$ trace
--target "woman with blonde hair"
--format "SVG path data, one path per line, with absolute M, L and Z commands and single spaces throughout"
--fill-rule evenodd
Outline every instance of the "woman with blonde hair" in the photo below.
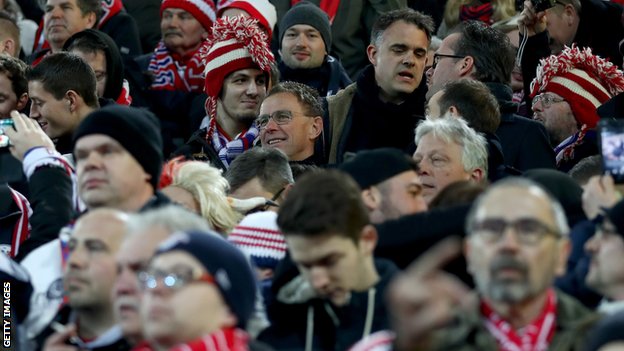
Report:
M 228 182 L 222 175 L 220 170 L 207 163 L 199 161 L 184 161 L 182 157 L 171 159 L 164 167 L 159 186 L 162 192 L 169 197 L 172 201 L 181 205 L 205 218 L 214 229 L 226 236 L 238 223 L 242 219 L 242 215 L 232 209 L 226 194 L 229 188 Z

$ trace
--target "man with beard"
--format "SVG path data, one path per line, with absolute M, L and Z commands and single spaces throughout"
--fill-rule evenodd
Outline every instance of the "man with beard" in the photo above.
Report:
M 215 23 L 203 49 L 206 53 L 205 60 L 205 91 L 208 96 L 205 102 L 206 117 L 202 120 L 201 129 L 193 135 L 185 147 L 177 152 L 201 160 L 209 160 L 214 166 L 224 169 L 228 168 L 233 159 L 251 147 L 260 133 L 254 123 L 262 101 L 270 87 L 272 66 L 275 61 L 267 43 L 266 36 L 257 25 L 257 20 L 240 16 L 231 18 L 225 17 L 220 19 Z
M 464 249 L 467 259 L 469 272 L 473 275 L 480 298 L 478 309 L 472 311 L 473 321 L 465 320 L 460 331 L 448 340 L 449 345 L 466 338 L 465 332 L 478 330 L 490 334 L 473 345 L 481 349 L 493 349 L 497 344 L 499 349 L 511 349 L 510 344 L 521 348 L 529 342 L 532 350 L 545 350 L 550 346 L 559 345 L 561 350 L 574 349 L 584 336 L 581 328 L 594 319 L 590 312 L 573 299 L 553 289 L 553 279 L 564 272 L 567 258 L 570 250 L 569 231 L 565 214 L 559 202 L 538 185 L 530 181 L 516 178 L 511 178 L 494 185 L 475 203 L 467 218 L 466 228 L 468 235 Z

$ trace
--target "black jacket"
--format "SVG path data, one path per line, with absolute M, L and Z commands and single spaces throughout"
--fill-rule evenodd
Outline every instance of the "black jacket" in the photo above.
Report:
M 515 114 L 517 107 L 512 101 L 512 92 L 509 86 L 497 83 L 486 83 L 486 84 L 499 103 L 501 115 L 501 122 L 495 134 L 498 136 L 502 146 L 506 164 L 521 171 L 536 168 L 551 168 L 556 168 L 554 151 L 550 144 L 547 133 L 543 125 L 537 122 Z
M 398 271 L 395 265 L 388 261 L 376 259 L 375 263 L 380 279 L 375 286 L 364 292 L 353 292 L 348 306 L 336 307 L 325 299 L 313 298 L 308 300 L 289 303 L 275 300 L 266 307 L 272 325 L 259 335 L 258 340 L 265 342 L 278 350 L 303 350 L 306 344 L 306 332 L 310 327 L 313 331 L 312 350 L 346 350 L 355 343 L 363 338 L 367 314 L 372 314 L 372 323 L 371 332 L 388 329 L 389 325 L 385 301 L 385 291 L 391 279 Z M 312 323 L 308 324 L 309 313 L 312 313 Z M 282 286 L 275 289 L 279 290 L 287 287 Z M 276 279 L 275 284 L 282 280 Z
M 306 69 L 293 69 L 289 67 L 280 59 L 278 66 L 280 73 L 280 81 L 295 81 L 309 86 L 315 88 L 322 97 L 335 94 L 340 90 L 353 83 L 339 61 L 332 56 L 326 55 L 322 65 L 318 68 Z
M 138 27 L 135 21 L 123 8 L 120 12 L 113 16 L 107 21 L 101 25 L 98 29 L 111 37 L 117 45 L 122 56 L 134 57 L 142 54 L 143 52 L 140 44 Z

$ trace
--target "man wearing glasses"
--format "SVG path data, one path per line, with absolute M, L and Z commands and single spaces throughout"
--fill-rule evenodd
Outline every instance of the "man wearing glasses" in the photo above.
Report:
M 315 164 L 323 164 L 325 160 L 322 150 L 323 144 L 319 145 L 320 151 L 315 153 L 316 142 L 323 133 L 323 108 L 318 93 L 312 88 L 303 84 L 294 82 L 284 82 L 272 88 L 260 107 L 260 114 L 255 123 L 260 131 L 259 135 L 262 147 L 279 149 L 284 152 L 290 161 Z
M 624 79 L 621 72 L 614 65 L 607 65 L 606 60 L 592 54 L 588 48 L 580 48 L 576 47 L 566 48 L 559 56 L 552 55 L 547 60 L 543 60 L 538 69 L 538 74 L 531 84 L 532 108 L 535 120 L 543 123 L 550 137 L 556 155 L 557 167 L 561 171 L 567 172 L 583 158 L 598 154 L 597 138 L 595 128 L 600 118 L 595 110 L 612 97 L 624 91 Z
M 248 350 L 249 336 L 244 330 L 253 311 L 256 298 L 256 282 L 249 263 L 245 256 L 235 247 L 215 234 L 204 232 L 180 232 L 161 244 L 147 269 L 138 275 L 143 294 L 141 313 L 146 342 L 136 347 L 136 350 Z
M 429 350 L 579 350 L 584 341 L 588 328 L 599 318 L 575 300 L 553 288 L 554 278 L 565 270 L 567 257 L 570 250 L 569 231 L 564 211 L 559 203 L 534 182 L 519 178 L 508 178 L 493 185 L 476 201 L 468 216 L 466 226 L 467 237 L 464 246 L 469 271 L 474 277 L 478 298 L 457 294 L 461 287 L 443 279 L 441 270 L 445 259 L 431 256 L 418 261 L 390 290 L 390 308 L 395 315 L 396 344 L 404 346 L 398 350 L 414 349 L 414 343 L 431 342 Z M 450 257 L 451 247 L 438 247 L 439 256 Z M 439 329 L 439 325 L 448 325 Z

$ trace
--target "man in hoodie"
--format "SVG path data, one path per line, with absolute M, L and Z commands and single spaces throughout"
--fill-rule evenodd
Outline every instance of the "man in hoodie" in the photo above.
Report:
M 277 299 L 267 307 L 272 325 L 261 334 L 259 339 L 280 350 L 304 349 L 309 350 L 345 350 L 362 338 L 388 325 L 384 295 L 387 284 L 397 270 L 395 266 L 389 262 L 373 259 L 373 251 L 377 242 L 377 232 L 371 223 L 356 183 L 346 174 L 333 170 L 305 175 L 293 188 L 280 208 L 278 216 L 278 225 L 284 234 L 291 257 L 301 274 L 280 274 L 279 268 L 274 280 L 273 290 Z

